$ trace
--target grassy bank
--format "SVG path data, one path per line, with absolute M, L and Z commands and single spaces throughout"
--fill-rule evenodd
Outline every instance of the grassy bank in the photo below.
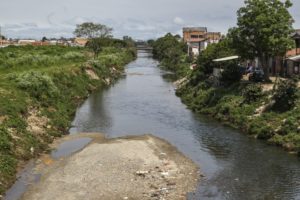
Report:
M 23 162 L 36 156 L 47 149 L 47 144 L 51 143 L 54 138 L 68 133 L 71 121 L 79 104 L 88 97 L 89 93 L 99 87 L 108 85 L 114 82 L 121 74 L 124 66 L 135 58 L 135 50 L 127 48 L 120 48 L 108 47 L 104 48 L 97 59 L 92 59 L 93 55 L 84 48 L 61 47 L 57 46 L 39 47 L 26 46 L 24 47 L 8 47 L 0 50 L 0 195 L 12 184 L 15 179 L 16 170 Z
M 213 59 L 229 56 L 235 54 L 234 50 L 230 48 L 229 41 L 225 39 L 219 43 L 211 45 L 204 51 L 193 61 L 197 66 L 195 70 L 190 70 L 191 61 L 186 58 L 186 53 L 179 39 L 169 34 L 154 42 L 154 57 L 158 59 L 162 65 L 175 72 L 178 78 L 185 81 L 177 81 L 182 84 L 178 87 L 177 94 L 190 109 L 197 113 L 210 116 L 228 125 L 241 130 L 255 138 L 265 140 L 270 144 L 278 145 L 284 148 L 288 151 L 300 154 L 300 92 L 296 85 L 296 81 L 288 80 L 278 82 L 272 90 L 273 86 L 246 81 L 241 79 L 239 66 L 234 63 L 228 62 L 217 85 L 215 79 L 212 74 L 214 67 L 218 67 L 213 61 Z
M 269 143 L 283 147 L 287 150 L 299 153 L 300 149 L 300 132 L 299 134 L 300 110 L 299 106 L 300 100 L 298 97 L 295 105 L 291 109 L 284 111 L 278 110 L 271 106 L 273 91 L 269 91 L 261 92 L 259 85 L 253 85 L 253 83 L 237 83 L 227 87 L 214 87 L 208 86 L 206 82 L 200 82 L 199 84 L 193 85 L 189 83 L 180 88 L 177 93 L 182 99 L 183 102 L 188 105 L 189 108 L 198 113 L 209 115 L 217 119 L 226 124 L 243 131 L 258 139 L 266 140 Z

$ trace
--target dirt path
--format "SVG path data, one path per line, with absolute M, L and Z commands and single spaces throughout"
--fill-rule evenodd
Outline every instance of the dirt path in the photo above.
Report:
M 112 139 L 105 139 L 101 134 L 85 134 L 76 136 L 69 136 L 60 141 L 56 142 L 55 146 L 59 146 L 64 143 L 81 138 L 91 138 L 91 142 L 85 147 L 77 152 L 67 156 L 54 158 L 46 155 L 40 158 L 40 163 L 36 167 L 36 172 L 42 175 L 40 181 L 30 187 L 28 191 L 24 194 L 22 199 L 29 200 L 50 200 L 59 199 L 64 200 L 87 199 L 91 200 L 96 199 L 106 200 L 123 199 L 133 200 L 152 199 L 168 199 L 173 200 L 186 199 L 186 194 L 193 191 L 197 183 L 197 177 L 199 177 L 198 169 L 194 163 L 185 157 L 167 142 L 152 136 L 131 137 Z

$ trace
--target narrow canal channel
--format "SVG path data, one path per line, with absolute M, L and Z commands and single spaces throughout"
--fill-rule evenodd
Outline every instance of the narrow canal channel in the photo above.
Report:
M 171 74 L 160 69 L 157 61 L 153 60 L 150 53 L 140 51 L 137 60 L 128 65 L 126 69 L 126 76 L 115 85 L 110 88 L 96 92 L 79 108 L 73 123 L 74 127 L 70 130 L 71 134 L 82 132 L 99 132 L 106 133 L 108 138 L 129 135 L 139 135 L 149 133 L 165 139 L 174 145 L 182 152 L 196 162 L 200 167 L 205 176 L 201 181 L 196 192 L 189 195 L 189 199 L 229 199 L 233 200 L 260 199 L 300 199 L 300 161 L 294 156 L 290 155 L 278 148 L 269 146 L 259 141 L 254 140 L 239 132 L 208 119 L 204 116 L 198 116 L 194 114 L 176 97 L 173 84 L 168 78 Z

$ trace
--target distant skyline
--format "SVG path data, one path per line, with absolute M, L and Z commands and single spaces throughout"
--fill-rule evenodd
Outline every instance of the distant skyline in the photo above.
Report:
M 49 37 L 72 37 L 76 24 L 89 21 L 104 24 L 113 28 L 113 33 L 115 37 L 121 37 L 125 35 L 131 36 L 135 39 L 147 39 L 160 37 L 169 32 L 182 35 L 182 27 L 189 26 L 207 26 L 209 31 L 216 31 L 226 33 L 229 28 L 236 25 L 236 11 L 244 4 L 244 0 L 232 0 L 228 1 L 220 0 L 150 0 L 111 0 L 107 1 L 101 0 L 53 0 L 49 1 L 33 0 L 1 0 L 0 25 L 5 36 L 15 38 L 27 38 L 40 39 L 44 36 Z M 294 28 L 300 28 L 300 0 L 292 0 L 293 6 L 290 11 L 295 21 Z

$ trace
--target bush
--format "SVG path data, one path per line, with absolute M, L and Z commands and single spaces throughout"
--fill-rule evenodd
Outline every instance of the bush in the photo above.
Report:
M 274 134 L 273 135 L 272 129 L 266 122 L 261 119 L 256 119 L 250 123 L 249 130 L 248 130 L 250 134 L 257 135 L 258 140 L 259 139 L 263 139 L 266 140 L 271 138 Z
M 297 132 L 298 130 L 300 119 L 299 115 L 298 117 L 293 115 L 291 116 L 290 116 L 286 119 L 284 121 L 282 125 L 281 126 L 280 130 L 277 132 L 281 135 L 288 135 L 288 134 L 293 132 Z
M 200 83 L 206 79 L 206 77 L 205 73 L 201 72 L 203 71 L 201 70 L 199 68 L 197 69 L 191 74 L 189 83 L 193 86 L 195 86 Z
M 9 176 L 13 176 L 16 170 L 15 169 L 16 163 L 17 163 L 15 158 L 14 158 L 10 155 L 1 155 L 0 153 L 0 175 L 3 175 L 1 176 L 0 177 L 0 181 L 2 181 L 2 176 L 7 177 Z M 0 185 L 1 187 L 1 183 Z
M 9 152 L 11 149 L 10 139 L 11 139 L 9 135 L 5 129 L 1 128 L 0 129 L 0 153 L 7 152 Z
M 262 86 L 259 84 L 252 84 L 248 85 L 243 91 L 242 94 L 244 98 L 246 103 L 256 102 L 258 100 L 263 96 Z
M 297 86 L 297 82 L 293 80 L 288 79 L 286 80 L 280 80 L 273 96 L 273 101 L 274 99 L 275 103 L 273 107 L 274 110 L 282 111 L 286 111 L 291 109 L 295 104 L 296 101 L 298 97 L 297 94 L 298 90 Z
M 68 52 L 64 55 L 63 56 L 64 59 L 74 59 L 72 60 L 77 59 L 83 59 L 85 57 L 82 53 L 78 52 L 76 52 L 70 51 L 72 52 Z
M 40 72 L 27 72 L 22 74 L 21 74 L 16 77 L 17 86 L 22 89 L 27 91 L 33 97 L 39 100 L 45 100 L 45 98 L 54 97 L 58 92 L 58 90 L 54 84 L 50 76 L 44 74 Z
M 222 82 L 229 83 L 229 84 L 237 82 L 241 80 L 242 76 L 240 69 L 240 68 L 236 62 L 228 62 L 224 67 L 224 71 L 222 72 L 221 79 Z
M 224 39 L 217 43 L 211 44 L 198 56 L 197 60 L 197 64 L 202 72 L 207 75 L 213 73 L 213 68 L 219 66 L 217 63 L 213 62 L 214 59 L 235 55 L 234 49 L 232 49 L 230 43 L 228 39 Z

